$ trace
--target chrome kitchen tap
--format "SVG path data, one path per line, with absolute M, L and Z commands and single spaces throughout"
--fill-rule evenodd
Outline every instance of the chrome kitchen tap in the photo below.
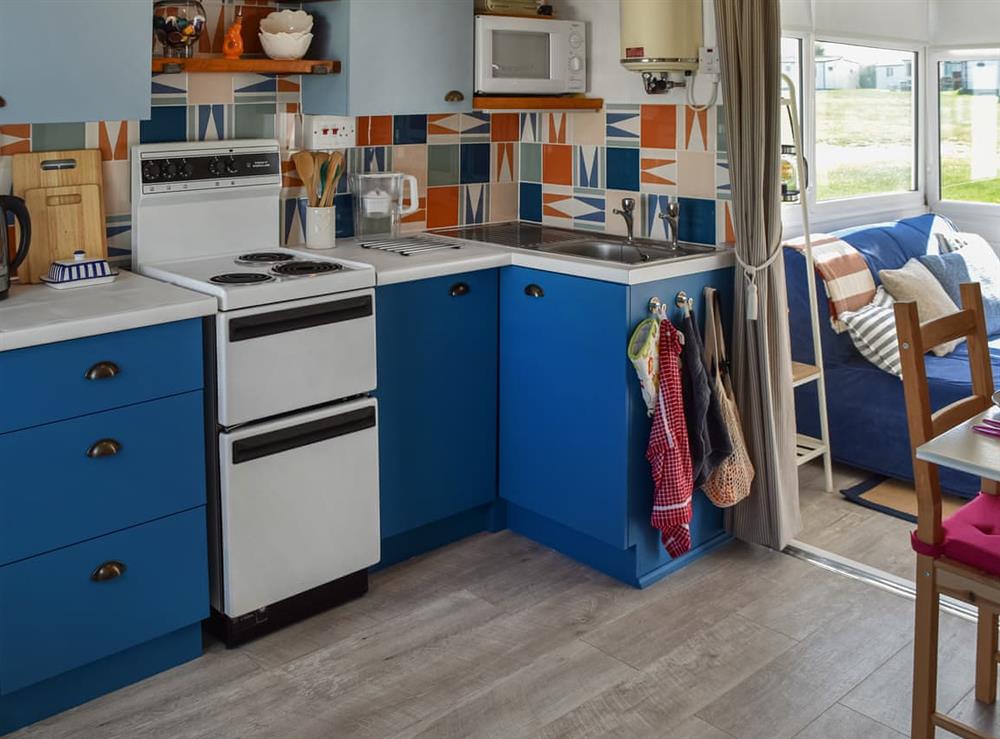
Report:
M 679 248 L 678 241 L 678 231 L 679 213 L 680 207 L 678 202 L 669 202 L 666 211 L 658 214 L 659 218 L 665 221 L 668 232 L 668 245 L 670 249 L 676 250 Z
M 632 244 L 634 240 L 634 212 L 635 202 L 634 198 L 626 197 L 621 199 L 621 209 L 614 209 L 613 213 L 622 216 L 625 221 L 627 232 L 627 243 Z

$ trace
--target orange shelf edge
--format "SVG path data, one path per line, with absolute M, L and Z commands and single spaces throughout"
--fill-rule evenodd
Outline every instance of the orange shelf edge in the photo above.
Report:
M 553 96 L 524 96 L 520 97 L 504 96 L 485 96 L 475 95 L 473 99 L 473 109 L 480 110 L 590 110 L 594 111 L 602 109 L 605 101 L 601 98 L 569 97 Z
M 197 56 L 190 58 L 173 58 L 154 56 L 152 60 L 152 73 L 159 73 L 176 70 L 191 73 L 227 73 L 250 72 L 262 74 L 338 74 L 341 70 L 340 60 L 320 60 L 312 59 L 290 60 L 274 60 L 267 58 L 244 58 L 232 60 L 219 56 Z

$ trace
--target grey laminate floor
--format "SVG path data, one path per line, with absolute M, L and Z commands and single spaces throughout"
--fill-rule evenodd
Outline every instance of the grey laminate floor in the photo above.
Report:
M 868 473 L 840 465 L 834 465 L 834 492 L 824 491 L 822 464 L 817 460 L 802 467 L 799 474 L 800 486 L 800 504 L 803 527 L 797 539 L 811 545 L 912 581 L 914 564 L 913 554 L 910 544 L 910 533 L 914 527 L 911 523 L 859 506 L 844 499 L 839 490 L 848 488 L 871 477 Z
M 540 737 L 665 737 L 697 739 L 805 737 L 811 739 L 899 739 L 908 731 L 911 601 L 782 554 L 738 543 L 729 544 L 645 591 L 631 589 L 510 532 L 479 535 L 375 575 L 367 597 L 234 651 L 213 645 L 202 658 L 24 730 L 17 737 Z M 973 624 L 949 616 L 943 619 L 941 705 L 981 719 L 970 696 L 973 685 Z

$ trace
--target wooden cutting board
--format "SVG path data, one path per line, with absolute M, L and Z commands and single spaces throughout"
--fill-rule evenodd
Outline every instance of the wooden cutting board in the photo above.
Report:
M 28 190 L 40 188 L 91 184 L 102 185 L 102 165 L 100 152 L 97 148 L 43 152 L 34 152 L 14 155 L 12 159 L 12 174 L 13 194 L 23 198 Z
M 52 262 L 62 259 L 72 259 L 74 251 L 83 250 L 88 257 L 107 257 L 106 234 L 101 190 L 97 183 L 58 187 L 45 187 L 26 190 L 24 197 L 32 222 L 32 239 L 27 257 L 18 269 L 18 277 L 22 282 L 39 283 L 40 277 L 46 275 Z
M 107 256 L 107 247 L 104 214 L 101 152 L 97 149 L 78 149 L 18 154 L 12 157 L 12 176 L 13 194 L 25 199 L 32 222 L 32 240 L 27 257 L 18 270 L 18 277 L 22 282 L 37 283 L 40 276 L 47 274 L 52 260 L 71 258 L 74 250 L 83 248 L 89 257 Z M 78 190 L 66 190 L 62 188 L 82 188 Z

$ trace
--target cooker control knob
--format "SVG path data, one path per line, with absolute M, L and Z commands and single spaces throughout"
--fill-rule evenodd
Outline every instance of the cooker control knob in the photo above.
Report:
M 571 48 L 575 49 L 579 48 L 582 44 L 583 40 L 580 34 L 576 32 L 572 32 L 569 36 L 568 42 Z
M 193 175 L 194 169 L 193 165 L 186 160 L 182 160 L 179 168 L 180 176 L 185 179 L 189 178 Z
M 228 174 L 236 174 L 238 171 L 238 166 L 236 160 L 231 156 L 227 158 L 225 165 L 225 169 Z
M 572 56 L 569 61 L 570 70 L 574 72 L 579 72 L 582 68 L 582 63 L 580 58 L 576 56 Z
M 161 168 L 158 162 L 154 161 L 147 161 L 143 166 L 142 171 L 144 181 L 145 180 L 155 181 L 161 176 Z
M 221 174 L 223 170 L 221 161 L 218 157 L 214 157 L 216 158 L 211 159 L 208 165 L 208 169 L 211 174 L 217 176 Z
M 166 180 L 173 179 L 177 176 L 178 172 L 178 166 L 173 162 L 167 160 L 165 164 L 164 172 Z

